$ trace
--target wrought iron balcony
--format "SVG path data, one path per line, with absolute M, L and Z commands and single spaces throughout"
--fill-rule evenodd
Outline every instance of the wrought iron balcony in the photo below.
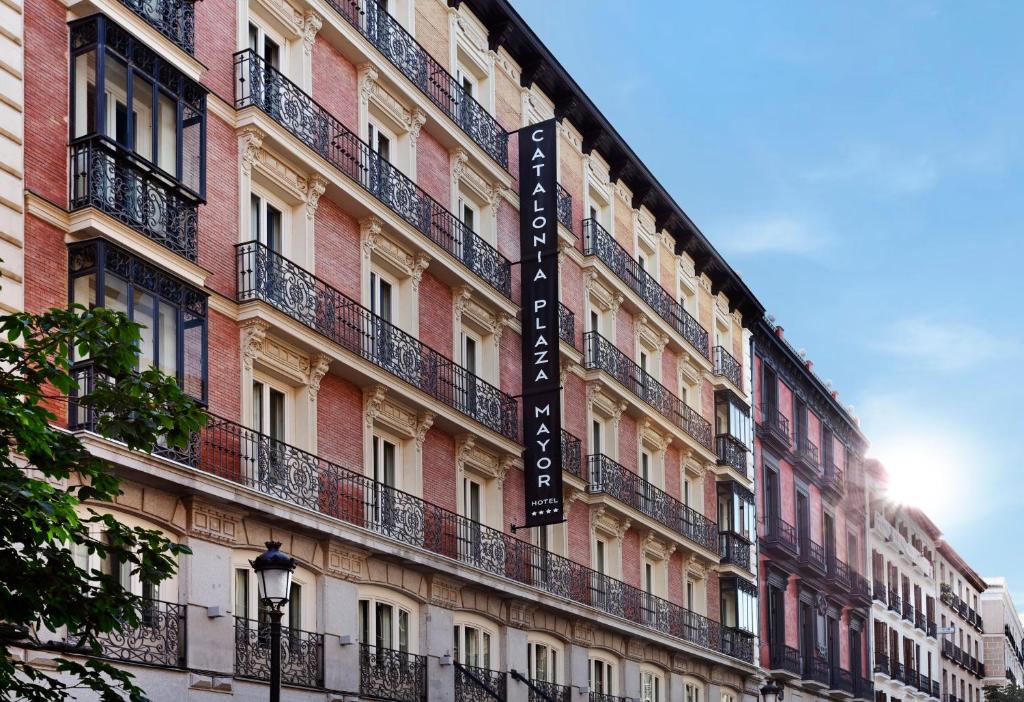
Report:
M 802 661 L 800 651 L 792 647 L 780 644 L 770 644 L 769 658 L 770 660 L 769 667 L 771 671 L 783 671 L 791 674 L 796 677 L 800 677 L 802 672 Z
M 631 698 L 609 694 L 589 691 L 588 702 L 631 702 Z
M 334 10 L 380 51 L 382 55 L 404 75 L 492 158 L 504 168 L 508 168 L 508 134 L 483 106 L 472 97 L 455 78 L 422 47 L 383 6 L 372 0 L 327 0 Z
M 446 251 L 489 285 L 507 297 L 511 297 L 511 275 L 510 262 L 448 210 L 372 149 L 300 88 L 249 49 L 234 54 L 236 84 L 235 107 L 241 109 L 252 106 L 259 109 L 418 231 Z
M 891 662 L 890 673 L 890 677 L 901 682 L 906 682 L 906 671 L 903 663 L 893 660 Z
M 931 688 L 931 681 L 928 676 L 923 674 L 918 675 L 917 689 L 925 693 L 926 694 L 930 694 Z
M 742 390 L 743 385 L 742 378 L 742 364 L 734 357 L 722 346 L 718 345 L 713 347 L 713 353 L 714 375 L 724 377 L 736 387 Z
M 844 479 L 843 470 L 838 466 L 831 462 L 824 466 L 824 487 L 831 490 L 837 494 L 842 495 L 844 488 Z
M 873 581 L 873 599 L 877 600 L 883 604 L 887 604 L 887 589 L 884 583 L 877 581 Z
M 796 557 L 800 551 L 795 527 L 780 517 L 770 518 L 766 517 L 765 532 L 763 539 L 765 548 L 774 550 L 790 557 Z
M 938 700 L 941 696 L 940 685 L 938 680 L 932 680 L 931 683 L 930 696 Z
M 732 467 L 741 474 L 747 475 L 747 448 L 741 441 L 730 435 L 726 434 L 720 434 L 715 437 L 717 461 L 719 465 L 726 465 Z
M 323 688 L 323 634 L 282 627 L 280 640 L 281 672 L 282 682 L 293 685 L 315 688 Z M 265 681 L 270 679 L 271 636 L 269 623 L 235 616 L 235 656 L 234 671 L 236 676 Z
M 748 662 L 753 662 L 753 637 L 750 633 L 734 628 L 726 627 L 722 627 L 722 652 L 734 658 Z
M 136 626 L 125 626 L 115 631 L 97 634 L 102 657 L 122 661 L 164 667 L 185 667 L 186 605 L 156 600 L 144 600 L 141 606 L 140 623 Z M 72 633 L 65 636 L 65 643 L 70 650 L 87 655 L 94 653 L 85 647 L 82 641 Z
M 406 652 L 360 643 L 360 695 L 374 699 L 389 700 L 395 702 L 424 702 L 427 698 L 427 657 Z
M 888 609 L 898 614 L 902 614 L 902 601 L 896 590 L 888 589 Z
M 845 591 L 849 591 L 851 584 L 851 574 L 849 565 L 834 555 L 830 555 L 827 559 L 827 579 L 829 583 L 836 588 Z
M 819 447 L 804 435 L 797 438 L 796 457 L 798 462 L 802 463 L 809 469 L 816 472 L 819 468 Z
M 824 547 L 808 537 L 805 537 L 800 540 L 800 551 L 799 558 L 801 566 L 808 568 L 818 575 L 826 575 L 827 571 Z
M 824 658 L 816 654 L 813 654 L 808 656 L 804 657 L 804 665 L 802 673 L 802 679 L 807 682 L 814 683 L 827 687 L 830 682 L 830 669 L 828 661 Z
M 853 675 L 850 671 L 834 665 L 831 670 L 830 681 L 830 689 L 842 693 L 846 693 L 852 697 L 855 691 Z
M 558 684 L 541 680 L 531 679 L 529 688 L 528 699 L 529 702 L 570 702 L 572 698 L 572 691 L 570 686 Z
M 197 261 L 198 245 L 198 200 L 176 184 L 173 178 L 104 137 L 94 136 L 73 142 L 70 147 L 70 183 L 69 210 L 74 211 L 89 207 L 94 207 L 171 251 L 193 262 Z
M 872 594 L 867 579 L 862 575 L 856 572 L 851 569 L 850 574 L 851 583 L 850 588 L 851 594 L 856 601 L 869 606 L 872 600 Z
M 595 256 L 611 269 L 616 276 L 640 297 L 665 321 L 671 326 L 706 359 L 710 353 L 708 333 L 693 316 L 688 313 L 676 299 L 657 282 L 615 239 L 612 235 L 593 219 L 585 219 L 583 223 L 584 237 L 584 255 Z
M 751 561 L 751 544 L 740 536 L 730 532 L 719 532 L 719 554 L 721 558 L 721 563 L 726 564 L 733 564 L 752 572 Z
M 574 348 L 578 348 L 576 340 L 575 318 L 574 313 L 570 309 L 560 302 L 559 305 L 559 337 L 564 341 Z
M 504 702 L 507 695 L 507 674 L 503 672 L 465 665 L 455 662 L 455 702 Z
M 791 445 L 791 439 L 789 419 L 777 408 L 769 405 L 761 405 L 761 420 L 759 424 L 760 433 L 763 439 L 771 441 L 784 451 L 788 451 Z
M 601 454 L 592 454 L 587 457 L 589 474 L 588 491 L 592 493 L 605 493 L 710 551 L 716 551 L 718 547 L 718 531 L 716 523 L 673 497 L 613 460 Z
M 902 610 L 902 618 L 910 623 L 914 623 L 915 613 L 915 608 L 911 601 L 904 598 Z
M 918 609 L 915 614 L 914 623 L 916 628 L 927 634 L 927 622 L 926 615 L 922 611 Z
M 221 418 L 211 417 L 206 427 L 194 434 L 187 448 L 167 455 L 201 472 L 220 477 L 284 502 L 314 511 L 387 540 L 459 562 L 482 573 L 512 581 L 575 604 L 587 607 L 707 649 L 729 654 L 723 641 L 721 625 L 716 621 L 502 532 L 433 504 L 284 443 Z
M 919 688 L 919 673 L 909 665 L 905 665 L 904 670 L 903 680 L 909 687 Z
M 888 654 L 882 651 L 875 651 L 873 656 L 874 658 L 874 672 L 888 676 L 892 675 L 891 674 L 890 662 Z
M 937 632 L 937 626 L 935 621 L 929 619 L 926 630 L 928 636 L 932 638 L 936 638 Z
M 562 465 L 563 471 L 567 472 L 579 478 L 586 480 L 588 478 L 583 474 L 582 467 L 582 449 L 581 440 L 563 429 L 561 431 L 561 442 Z
M 360 305 L 339 291 L 259 242 L 236 244 L 238 302 L 263 301 L 350 351 L 507 438 L 516 440 L 518 436 L 517 403 L 515 399 Z
M 867 702 L 874 700 L 874 685 L 871 679 L 855 676 L 854 681 L 854 692 L 855 698 Z
M 560 184 L 557 184 L 557 213 L 558 221 L 571 231 L 573 222 L 572 213 L 572 198 L 568 191 Z
M 157 31 L 190 55 L 194 55 L 194 27 L 195 21 L 194 0 L 121 0 L 122 4 L 139 16 Z
M 591 331 L 584 334 L 585 362 L 587 368 L 605 371 L 624 387 L 653 408 L 708 449 L 712 449 L 712 428 L 709 422 L 666 388 L 609 341 L 596 332 Z

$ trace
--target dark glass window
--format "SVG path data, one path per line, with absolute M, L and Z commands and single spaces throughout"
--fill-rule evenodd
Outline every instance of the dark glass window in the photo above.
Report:
M 720 586 L 721 608 L 721 622 L 723 626 L 735 628 L 752 633 L 757 633 L 757 590 L 755 585 L 741 578 L 728 578 L 722 580 Z

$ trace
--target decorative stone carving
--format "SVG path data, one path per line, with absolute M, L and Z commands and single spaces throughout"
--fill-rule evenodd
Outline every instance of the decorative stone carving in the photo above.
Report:
M 241 327 L 241 349 L 243 366 L 246 370 L 251 372 L 255 359 L 261 354 L 267 331 L 271 325 L 267 322 L 259 319 L 252 319 L 243 323 Z
M 367 101 L 369 99 L 379 75 L 375 67 L 370 62 L 360 64 L 357 68 L 357 76 L 358 90 L 362 100 Z
M 364 420 L 367 429 L 372 429 L 377 418 L 382 412 L 387 392 L 386 386 L 381 385 L 377 385 L 364 391 Z
M 311 400 L 316 400 L 322 379 L 329 369 L 331 362 L 331 357 L 323 353 L 318 353 L 310 363 L 307 385 L 309 396 Z
M 222 543 L 231 544 L 236 543 L 241 525 L 241 515 L 233 512 L 223 510 L 193 499 L 187 502 L 187 528 L 190 535 L 199 538 Z
M 449 609 L 453 609 L 460 605 L 461 595 L 461 585 L 456 581 L 447 578 L 438 574 L 433 574 L 428 579 L 429 597 L 430 603 Z
M 525 603 L 519 602 L 510 602 L 508 613 L 508 625 L 520 629 L 526 629 L 532 627 L 532 607 Z
M 418 292 L 420 283 L 422 279 L 423 274 L 428 267 L 432 259 L 427 253 L 417 253 L 414 258 L 413 264 L 411 272 L 412 288 L 414 292 Z
M 435 416 L 432 412 L 424 411 L 418 416 L 415 428 L 415 438 L 417 449 L 421 450 L 428 431 L 433 425 Z
M 466 170 L 469 157 L 467 152 L 463 148 L 459 147 L 451 153 L 451 167 L 452 177 L 457 181 L 461 180 Z
M 421 130 L 427 119 L 426 114 L 418 107 L 412 111 L 408 125 L 409 129 L 409 136 L 411 148 L 415 152 L 416 147 Z
M 306 213 L 307 217 L 310 221 L 314 220 L 320 197 L 325 192 L 327 183 L 326 179 L 317 174 L 313 174 L 307 178 L 306 207 Z
M 308 56 L 312 55 L 312 50 L 315 42 L 315 38 L 322 26 L 323 22 L 322 18 L 316 13 L 308 9 L 304 14 L 302 23 L 301 34 L 304 53 Z
M 594 631 L 593 627 L 587 622 L 580 620 L 573 620 L 572 636 L 573 641 L 578 644 L 589 647 L 593 645 L 595 640 Z
M 326 569 L 328 573 L 349 581 L 365 581 L 368 577 L 367 559 L 368 553 L 356 548 L 339 542 L 331 541 L 327 547 Z
M 252 166 L 256 161 L 258 152 L 262 149 L 262 145 L 265 134 L 257 128 L 249 126 L 242 129 L 239 135 L 239 143 L 241 151 L 241 160 L 243 172 L 247 175 L 251 174 Z

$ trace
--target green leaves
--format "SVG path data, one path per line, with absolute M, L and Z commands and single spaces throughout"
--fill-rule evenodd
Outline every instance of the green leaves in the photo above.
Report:
M 91 563 L 124 563 L 138 583 L 157 584 L 174 574 L 179 556 L 190 553 L 186 547 L 171 543 L 157 531 L 123 525 L 103 509 L 120 493 L 119 481 L 109 465 L 90 453 L 77 436 L 54 425 L 78 384 L 71 370 L 70 348 L 78 359 L 88 359 L 94 368 L 95 387 L 80 402 L 98 417 L 97 432 L 145 452 L 157 445 L 183 447 L 205 421 L 205 413 L 171 378 L 152 368 L 137 369 L 137 350 L 141 327 L 111 310 L 78 307 L 53 309 L 37 315 L 13 314 L 0 317 L 0 619 L 10 631 L 72 631 L 87 650 L 100 651 L 100 634 L 139 625 L 142 599 L 124 588 L 114 568 L 81 567 L 72 553 L 89 554 Z M 22 643 L 0 635 L 0 688 L 6 698 L 46 702 L 64 700 L 75 690 L 88 689 L 101 700 L 146 699 L 129 674 L 100 660 L 59 660 L 55 674 L 27 666 L 8 650 Z

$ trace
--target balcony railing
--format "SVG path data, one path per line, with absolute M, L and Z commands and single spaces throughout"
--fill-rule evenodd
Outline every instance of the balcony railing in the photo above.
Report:
M 614 274 L 649 305 L 658 315 L 672 327 L 703 356 L 709 357 L 708 333 L 691 314 L 667 291 L 616 241 L 612 235 L 593 219 L 585 219 L 583 223 L 584 235 L 584 255 L 594 255 L 609 267 Z
M 831 672 L 831 676 L 830 689 L 847 693 L 853 697 L 855 691 L 853 675 L 850 671 L 837 666 L 833 666 Z
M 533 679 L 530 682 L 528 697 L 528 702 L 570 702 L 572 698 L 572 690 L 570 686 L 557 684 L 550 682 Z
M 494 160 L 504 168 L 508 168 L 508 134 L 480 103 L 475 100 L 452 75 L 445 70 L 385 8 L 374 0 L 327 0 L 334 10 L 380 51 L 382 55 L 402 73 Z
M 923 632 L 927 633 L 927 619 L 925 614 L 922 611 L 918 610 L 915 614 L 914 623 L 915 627 Z
M 730 532 L 719 532 L 719 554 L 723 564 L 731 563 L 738 566 L 748 571 L 752 571 L 751 566 L 751 552 L 752 548 L 750 543 L 741 537 Z
M 902 600 L 895 590 L 890 589 L 888 592 L 888 609 L 899 614 L 902 612 Z
M 561 441 L 562 465 L 563 471 L 567 472 L 583 480 L 587 479 L 582 470 L 582 447 L 581 440 L 563 429 L 561 431 Z
M 843 590 L 849 590 L 851 585 L 851 573 L 848 565 L 833 554 L 827 558 L 827 573 L 828 581 L 833 585 Z
M 193 262 L 198 258 L 198 201 L 176 185 L 171 177 L 103 137 L 96 136 L 73 142 L 70 147 L 70 184 L 69 209 L 73 211 L 88 207 L 94 207 L 171 251 Z
M 573 312 L 563 304 L 559 302 L 559 337 L 564 341 L 574 348 L 578 348 L 576 341 L 575 316 Z
M 789 646 L 778 644 L 771 644 L 769 655 L 770 661 L 769 666 L 772 671 L 777 670 L 786 671 L 800 677 L 802 668 L 800 650 Z
M 187 449 L 174 452 L 174 458 L 198 470 L 239 484 L 253 490 L 368 531 L 393 542 L 452 559 L 481 572 L 512 581 L 579 605 L 591 608 L 710 650 L 727 653 L 720 624 L 699 614 L 531 544 L 433 504 L 227 420 L 211 417 L 209 424 L 193 436 Z
M 571 231 L 573 222 L 572 211 L 572 198 L 568 191 L 560 184 L 557 184 L 557 213 L 558 221 Z
M 890 676 L 894 679 L 902 682 L 906 682 L 906 671 L 903 663 L 894 660 L 891 661 Z
M 802 677 L 805 681 L 809 681 L 828 686 L 830 682 L 830 669 L 828 661 L 824 658 L 818 655 L 810 655 L 804 657 L 804 667 Z
M 144 600 L 141 606 L 140 623 L 136 626 L 125 626 L 111 632 L 97 634 L 103 657 L 121 661 L 165 667 L 183 667 L 185 663 L 186 623 L 186 605 L 156 600 Z M 88 655 L 92 652 L 81 645 L 73 634 L 68 634 L 66 641 L 73 651 Z
M 746 475 L 747 471 L 747 447 L 739 440 L 727 434 L 720 434 L 715 437 L 716 449 L 716 454 L 718 457 L 718 464 L 730 466 L 740 473 Z
M 593 493 L 605 493 L 694 542 L 711 551 L 717 551 L 718 535 L 717 524 L 603 454 L 592 454 L 587 457 L 589 473 L 588 490 Z
M 805 537 L 800 540 L 800 564 L 807 567 L 824 576 L 827 571 L 825 553 L 824 547 L 808 537 Z
M 873 581 L 873 598 L 886 605 L 887 602 L 887 589 L 884 583 L 877 581 Z
M 953 592 L 949 584 L 943 583 L 940 587 L 940 600 L 952 609 L 966 622 L 980 631 L 983 627 L 982 617 L 959 596 Z
M 588 698 L 588 702 L 631 702 L 631 698 L 609 694 L 590 691 Z
M 799 552 L 797 536 L 795 527 L 780 517 L 766 519 L 765 527 L 766 531 L 764 540 L 766 547 L 779 549 L 792 556 L 796 556 Z
M 742 390 L 742 364 L 721 345 L 713 347 L 713 353 L 714 375 L 724 377 L 736 387 Z
M 584 334 L 585 356 L 586 367 L 607 372 L 618 382 L 708 449 L 712 449 L 712 428 L 710 423 L 697 412 L 676 396 L 609 341 L 596 332 L 591 331 Z
M 940 684 L 938 680 L 932 680 L 931 683 L 930 696 L 936 699 L 940 699 L 941 693 L 940 688 Z
M 763 437 L 773 439 L 784 449 L 788 450 L 791 444 L 791 438 L 789 420 L 780 410 L 770 405 L 762 405 L 761 410 L 761 432 Z
M 357 303 L 315 276 L 259 242 L 236 244 L 238 302 L 260 300 L 271 305 L 339 345 L 513 441 L 519 437 L 516 400 Z
M 903 599 L 902 618 L 908 622 L 913 623 L 915 618 L 915 608 L 909 599 Z
M 872 680 L 858 676 L 855 676 L 854 681 L 854 692 L 855 698 L 869 702 L 874 701 L 874 685 Z
M 870 604 L 872 597 L 867 578 L 851 569 L 850 572 L 850 593 L 856 598 L 866 604 Z
M 819 467 L 819 447 L 805 436 L 803 437 L 798 437 L 796 453 L 797 459 L 802 462 L 809 468 L 816 471 Z
M 389 700 L 395 702 L 424 702 L 427 698 L 427 663 L 426 656 L 360 643 L 360 695 L 374 699 Z
M 839 493 L 843 492 L 844 482 L 843 470 L 838 466 L 829 461 L 824 467 L 824 479 L 825 487 Z
M 236 82 L 235 108 L 240 109 L 251 106 L 259 109 L 418 231 L 453 256 L 490 286 L 507 297 L 511 297 L 511 270 L 509 261 L 468 227 L 458 218 L 372 149 L 300 88 L 249 49 L 234 54 Z
M 190 55 L 194 55 L 194 0 L 121 0 L 122 4 L 139 16 L 160 33 Z
M 280 639 L 281 671 L 281 682 L 293 685 L 316 688 L 323 688 L 323 635 L 282 626 Z M 270 624 L 235 616 L 235 659 L 234 670 L 236 676 L 266 681 L 270 679 L 271 638 Z
M 722 653 L 747 662 L 753 661 L 753 640 L 752 636 L 737 629 L 726 627 L 722 627 Z
M 465 665 L 455 662 L 455 702 L 503 702 L 507 695 L 507 673 L 478 667 Z
M 890 663 L 888 653 L 877 651 L 874 654 L 874 672 L 889 676 L 891 675 Z

